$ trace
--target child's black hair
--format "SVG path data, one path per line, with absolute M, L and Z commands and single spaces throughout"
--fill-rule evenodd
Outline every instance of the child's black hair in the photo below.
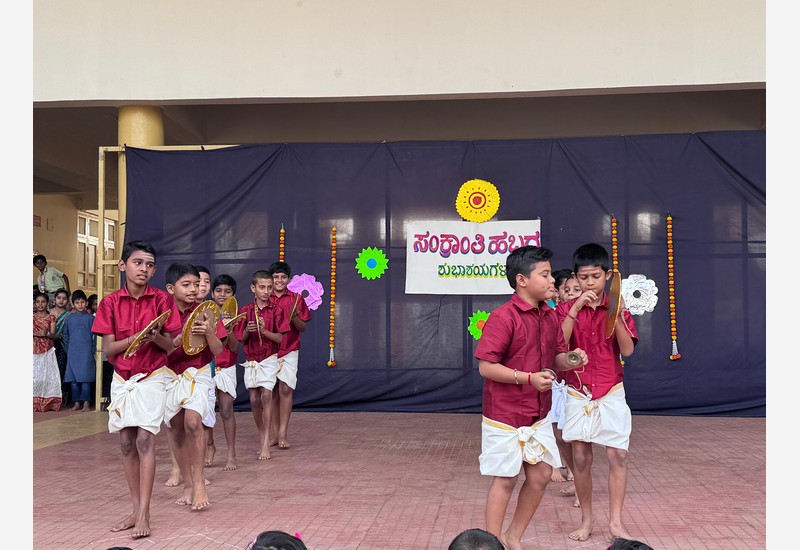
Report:
M 138 250 L 151 254 L 155 259 L 157 255 L 154 247 L 149 242 L 141 240 L 137 240 L 133 241 L 130 241 L 124 245 L 121 256 L 121 261 L 126 262 L 134 252 Z
M 33 256 L 33 265 L 34 265 L 40 260 L 47 262 L 47 260 L 45 256 L 41 254 L 38 254 Z
M 555 280 L 554 285 L 557 291 L 567 279 L 568 280 L 573 277 L 573 273 L 571 269 L 562 269 L 551 273 Z
M 233 294 L 236 294 L 237 285 L 236 281 L 231 275 L 227 274 L 221 274 L 214 278 L 211 287 L 212 292 L 216 287 L 222 285 L 226 285 L 231 287 Z
M 282 273 L 287 275 L 287 277 L 291 277 L 291 269 L 289 264 L 283 261 L 276 261 L 271 264 L 268 270 L 273 274 Z
M 609 270 L 609 255 L 605 248 L 596 243 L 589 243 L 579 247 L 573 254 L 574 272 L 578 273 L 579 267 L 584 266 L 593 266 L 600 267 L 604 272 Z
M 174 285 L 185 275 L 190 274 L 197 276 L 199 279 L 199 272 L 193 264 L 185 263 L 172 263 L 167 269 L 165 276 L 166 283 Z
M 528 277 L 536 264 L 544 261 L 548 261 L 552 256 L 552 251 L 549 249 L 532 245 L 527 245 L 516 249 L 510 253 L 506 259 L 506 276 L 512 289 L 516 289 L 516 275 L 521 274 Z
M 84 300 L 88 301 L 87 297 L 84 291 L 79 289 L 72 293 L 71 299 L 73 303 L 77 300 L 81 299 Z
M 209 274 L 210 276 L 211 272 L 206 266 L 195 264 L 195 267 L 199 273 L 203 272 Z
M 505 548 L 499 539 L 493 534 L 478 528 L 474 528 L 463 531 L 453 539 L 447 550 L 502 550 Z
M 256 286 L 258 279 L 273 279 L 273 273 L 268 270 L 257 270 L 252 276 L 251 284 Z

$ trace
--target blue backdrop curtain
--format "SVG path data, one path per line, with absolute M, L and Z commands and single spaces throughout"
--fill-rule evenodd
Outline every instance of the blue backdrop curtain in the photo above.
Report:
M 585 242 L 598 242 L 611 250 L 610 217 L 618 218 L 619 268 L 623 277 L 640 273 L 657 283 L 659 301 L 653 312 L 634 317 L 641 337 L 634 354 L 625 361 L 626 394 L 634 414 L 765 416 L 765 266 L 766 246 L 765 131 L 502 141 L 404 142 L 372 144 L 270 144 L 195 151 L 157 151 L 127 147 L 128 210 L 125 240 L 144 239 L 155 245 L 158 255 L 154 286 L 164 287 L 163 273 L 172 261 L 206 264 L 214 276 L 225 272 L 237 279 L 239 305 L 251 302 L 250 275 L 278 259 L 280 228 L 285 227 L 285 258 L 295 274 L 311 274 L 325 286 L 323 301 L 302 337 L 299 378 L 294 401 L 296 409 L 425 412 L 480 412 L 482 379 L 472 356 L 476 342 L 467 330 L 469 316 L 476 310 L 492 311 L 510 296 L 405 295 L 405 223 L 414 220 L 460 220 L 454 202 L 461 184 L 475 177 L 493 182 L 501 196 L 497 220 L 541 219 L 542 245 L 554 250 L 553 269 L 570 268 L 572 251 Z M 666 213 L 672 214 L 674 226 L 676 319 L 680 360 L 670 361 L 671 349 L 666 236 Z M 330 230 L 337 227 L 336 367 L 329 367 Z M 389 259 L 388 271 L 376 281 L 362 278 L 355 270 L 355 259 L 365 247 L 380 247 Z M 241 375 L 236 410 L 250 409 Z

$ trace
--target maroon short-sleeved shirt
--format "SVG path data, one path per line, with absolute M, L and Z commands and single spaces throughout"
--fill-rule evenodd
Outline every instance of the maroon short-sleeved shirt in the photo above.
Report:
M 311 319 L 310 311 L 302 296 L 287 289 L 283 295 L 278 297 L 274 294 L 271 295 L 269 300 L 272 305 L 281 308 L 285 317 L 289 321 L 290 331 L 285 334 L 281 342 L 278 357 L 282 357 L 292 351 L 300 349 L 300 333 L 291 323 L 292 310 L 296 303 L 296 308 L 299 319 L 308 323 Z
M 154 319 L 164 312 L 173 308 L 174 300 L 166 291 L 147 285 L 143 294 L 137 299 L 132 297 L 125 286 L 103 298 L 98 304 L 98 308 L 92 328 L 92 332 L 99 335 L 113 334 L 117 341 L 123 340 L 140 332 Z M 123 353 L 108 357 L 108 361 L 113 365 L 116 373 L 126 380 L 138 373 L 149 374 L 167 364 L 167 353 L 152 342 L 142 346 L 132 357 L 125 359 Z M 177 311 L 173 311 L 163 328 L 164 332 L 171 333 L 181 326 Z
M 547 415 L 551 405 L 551 392 L 538 392 L 535 387 L 527 384 L 527 372 L 539 372 L 545 368 L 553 369 L 555 356 L 568 350 L 555 311 L 543 302 L 537 307 L 531 306 L 515 293 L 510 300 L 492 312 L 486 322 L 474 354 L 474 358 L 500 364 L 518 371 L 519 385 L 502 383 L 485 378 L 483 388 L 482 414 L 486 417 L 516 427 L 528 426 Z
M 176 374 L 180 374 L 192 367 L 196 368 L 200 368 L 210 363 L 215 358 L 208 345 L 199 353 L 192 355 L 187 355 L 182 346 L 178 346 L 168 357 L 168 361 L 167 366 Z M 200 304 L 198 303 L 192 303 L 183 313 L 179 312 L 176 305 L 172 315 L 179 317 L 181 325 L 177 330 L 172 333 L 173 338 L 181 335 L 185 325 L 192 313 Z M 227 333 L 222 323 L 218 321 L 215 335 L 224 342 L 227 337 Z
M 246 313 L 246 318 L 236 327 L 236 336 L 241 342 L 247 323 L 255 320 L 255 316 L 259 315 L 263 324 L 267 331 L 286 335 L 291 330 L 281 308 L 276 307 L 270 302 L 263 308 L 257 307 L 256 303 L 252 302 L 240 309 L 239 313 Z M 262 336 L 259 341 L 258 333 L 252 333 L 243 344 L 244 355 L 247 361 L 261 361 L 273 354 L 278 352 L 279 346 L 267 338 Z
M 595 400 L 607 394 L 610 389 L 623 380 L 623 369 L 620 359 L 620 351 L 617 339 L 613 334 L 609 339 L 605 339 L 605 324 L 608 313 L 608 294 L 604 293 L 601 303 L 595 308 L 585 306 L 577 313 L 577 319 L 574 323 L 570 343 L 570 349 L 579 348 L 586 352 L 588 360 L 586 365 L 572 371 L 559 373 L 568 385 L 586 393 L 590 393 Z M 638 341 L 638 333 L 629 310 L 620 312 L 635 345 Z M 556 309 L 560 327 L 576 299 L 559 304 Z

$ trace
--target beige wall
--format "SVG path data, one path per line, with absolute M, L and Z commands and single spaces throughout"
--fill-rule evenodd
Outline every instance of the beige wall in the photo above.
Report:
M 35 0 L 33 12 L 33 98 L 35 102 L 110 100 L 211 100 L 227 98 L 332 98 L 538 94 L 568 90 L 577 93 L 598 89 L 643 88 L 762 84 L 766 81 L 765 1 L 761 0 L 674 0 L 670 2 L 644 2 L 633 0 L 551 2 L 540 0 L 444 0 L 432 2 L 428 0 L 242 0 L 227 2 L 188 0 L 126 2 Z

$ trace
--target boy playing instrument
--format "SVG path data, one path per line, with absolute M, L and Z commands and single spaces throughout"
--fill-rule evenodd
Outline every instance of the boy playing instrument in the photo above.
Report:
M 184 492 L 175 504 L 184 505 L 191 504 L 191 510 L 202 510 L 210 506 L 204 477 L 205 437 L 202 420 L 208 412 L 209 402 L 209 389 L 213 384 L 209 364 L 213 357 L 222 351 L 225 330 L 220 323 L 198 317 L 192 320 L 192 314 L 199 305 L 196 301 L 199 284 L 199 273 L 193 265 L 176 263 L 168 267 L 166 275 L 166 289 L 174 298 L 175 310 L 172 314 L 179 318 L 181 327 L 172 333 L 174 350 L 168 356 L 166 404 L 164 421 L 172 432 L 173 449 L 184 485 Z M 201 351 L 190 355 L 183 347 L 183 336 L 185 325 L 192 321 L 191 334 L 203 336 L 206 344 Z
M 278 391 L 273 396 L 272 429 L 273 440 L 270 444 L 277 444 L 280 449 L 287 449 L 291 446 L 288 441 L 288 426 L 293 404 L 293 392 L 296 387 L 299 361 L 299 353 L 301 341 L 300 334 L 306 330 L 306 323 L 311 320 L 310 311 L 302 295 L 295 293 L 287 288 L 291 275 L 291 269 L 288 263 L 281 261 L 273 263 L 268 270 L 273 273 L 274 284 L 270 302 L 277 307 L 281 308 L 290 326 L 290 331 L 285 334 L 281 342 L 277 357 L 280 367 L 278 374 Z
M 156 253 L 152 245 L 144 241 L 131 241 L 124 246 L 118 266 L 125 279 L 125 286 L 100 300 L 91 331 L 102 336 L 103 349 L 114 369 L 108 409 L 110 433 L 119 432 L 124 470 L 133 505 L 133 512 L 114 525 L 112 531 L 132 529 L 131 538 L 149 537 L 150 504 L 155 473 L 155 436 L 159 431 L 164 417 L 166 392 L 164 374 L 168 351 L 173 349 L 169 332 L 179 327 L 179 320 L 170 315 L 165 322 L 142 335 L 142 344 L 132 356 L 125 357 L 126 350 L 147 326 L 160 315 L 172 309 L 173 299 L 163 290 L 148 286 L 156 270 Z
M 561 461 L 548 412 L 549 401 L 542 392 L 549 392 L 554 378 L 553 368 L 567 368 L 567 348 L 554 311 L 545 301 L 552 295 L 553 280 L 549 260 L 553 253 L 549 249 L 533 246 L 524 246 L 513 251 L 506 259 L 506 275 L 514 293 L 509 301 L 492 312 L 486 322 L 474 355 L 479 361 L 479 372 L 484 377 L 482 415 L 482 452 L 479 458 L 481 474 L 492 476 L 486 507 L 486 530 L 500 538 L 507 549 L 520 550 L 522 537 L 537 508 L 552 474 L 552 467 L 560 467 Z M 521 465 L 525 470 L 525 480 L 520 490 L 512 521 L 504 533 L 502 528 L 507 507 L 518 479 Z M 584 363 L 586 359 L 583 351 L 575 349 Z
M 236 336 L 242 343 L 245 356 L 244 371 L 244 381 L 249 393 L 252 412 L 260 437 L 259 460 L 270 460 L 270 436 L 273 390 L 276 384 L 279 367 L 277 355 L 281 341 L 290 328 L 281 309 L 271 304 L 269 300 L 273 287 L 273 276 L 268 270 L 258 270 L 252 276 L 251 289 L 255 297 L 254 302 L 243 307 L 241 312 L 246 315 L 246 323 L 240 323 L 236 330 Z
M 222 419 L 223 427 L 228 448 L 227 460 L 223 470 L 228 471 L 237 469 L 235 446 L 236 423 L 233 407 L 237 392 L 237 362 L 240 343 L 235 333 L 235 327 L 240 324 L 241 320 L 226 326 L 227 338 L 223 350 L 215 359 L 216 373 L 214 378 L 219 409 L 219 415 Z M 213 299 L 220 308 L 226 301 L 235 295 L 237 284 L 234 278 L 227 274 L 222 274 L 214 278 L 211 286 Z M 232 317 L 229 311 L 223 311 L 221 322 L 226 322 Z
M 605 320 L 609 317 L 609 297 L 605 292 L 605 285 L 614 272 L 609 268 L 609 253 L 599 244 L 591 243 L 579 247 L 573 255 L 574 273 L 582 292 L 580 296 L 557 306 L 557 312 L 566 342 L 587 350 L 589 357 L 585 366 L 564 374 L 568 387 L 565 406 L 565 420 L 562 431 L 563 441 L 572 443 L 575 485 L 582 512 L 581 526 L 569 534 L 570 539 L 581 541 L 588 539 L 593 529 L 591 467 L 593 459 L 592 443 L 605 445 L 608 460 L 609 516 L 610 537 L 631 538 L 622 523 L 621 516 L 627 481 L 627 452 L 631 430 L 631 413 L 626 401 L 623 383 L 623 370 L 619 356 L 630 356 L 639 338 L 631 314 L 623 307 L 616 319 L 611 336 L 606 338 Z

